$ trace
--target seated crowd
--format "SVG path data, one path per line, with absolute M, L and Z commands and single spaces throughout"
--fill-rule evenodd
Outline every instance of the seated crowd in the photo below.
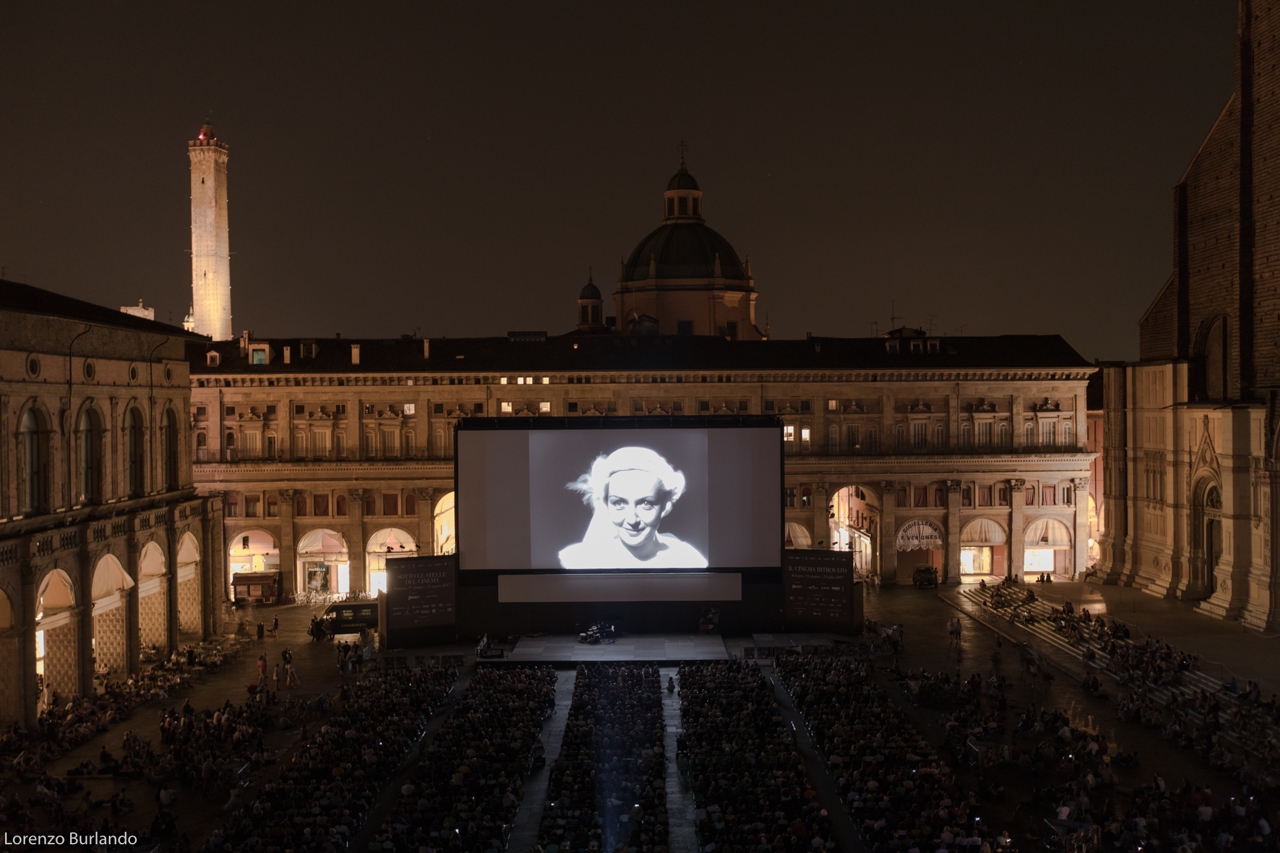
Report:
M 560 754 L 552 766 L 536 853 L 581 853 L 585 851 L 613 851 L 621 844 L 634 853 L 664 853 L 669 848 L 665 782 L 664 722 L 659 671 L 655 665 L 598 663 L 579 665 Z
M 234 812 L 223 828 L 214 832 L 205 848 L 210 852 L 271 850 L 316 851 L 344 848 L 366 820 L 375 798 L 419 739 L 428 720 L 437 713 L 456 679 L 456 671 L 418 667 L 385 674 L 375 673 L 362 676 L 349 691 L 345 687 L 320 729 L 304 740 L 278 778 L 263 785 L 251 801 L 227 803 Z
M 505 849 L 509 830 L 524 794 L 523 785 L 530 771 L 542 727 L 554 709 L 556 674 L 551 667 L 479 668 L 467 689 L 426 748 L 409 779 L 401 786 L 399 798 L 373 839 L 384 850 L 414 853 L 424 848 L 439 852 Z
M 682 733 L 678 741 L 678 757 L 694 797 L 696 830 L 701 849 L 721 853 L 749 853 L 764 849 L 777 853 L 816 853 L 837 848 L 831 836 L 831 823 L 808 780 L 791 732 L 773 695 L 773 689 L 754 663 L 718 661 L 683 663 L 679 668 Z
M 961 790 L 953 767 L 943 760 L 872 677 L 872 663 L 845 658 L 815 658 L 804 656 L 779 657 L 776 668 L 811 730 L 816 744 L 827 757 L 829 768 L 870 852 L 893 851 L 929 853 L 975 846 L 985 850 L 1001 850 L 1009 841 L 972 818 L 971 810 L 977 803 L 974 793 Z

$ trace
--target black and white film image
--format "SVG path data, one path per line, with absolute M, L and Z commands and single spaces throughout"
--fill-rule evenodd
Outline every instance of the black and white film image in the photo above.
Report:
M 530 434 L 530 507 L 531 561 L 534 566 L 570 569 L 705 569 L 709 563 L 708 479 L 707 436 L 703 430 L 604 430 L 589 432 L 550 431 Z

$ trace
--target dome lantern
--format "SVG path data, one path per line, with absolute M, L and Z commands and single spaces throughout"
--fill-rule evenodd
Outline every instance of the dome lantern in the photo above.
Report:
M 701 206 L 702 192 L 695 178 L 688 171 L 682 154 L 679 168 L 669 181 L 664 196 L 664 222 L 697 221 L 703 220 Z

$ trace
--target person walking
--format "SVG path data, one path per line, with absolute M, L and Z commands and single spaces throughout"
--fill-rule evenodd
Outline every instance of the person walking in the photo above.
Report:
M 274 665 L 273 679 L 275 690 L 278 691 L 280 687 L 281 675 L 281 667 L 279 663 Z
M 259 676 L 259 686 L 264 688 L 267 678 L 267 662 L 265 653 L 260 655 L 257 665 Z
M 296 673 L 296 669 L 290 662 L 286 667 L 286 685 L 291 688 L 300 686 L 300 683 Z

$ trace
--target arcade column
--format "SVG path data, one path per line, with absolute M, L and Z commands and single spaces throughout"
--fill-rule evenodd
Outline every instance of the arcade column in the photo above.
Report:
M 291 603 L 297 591 L 297 563 L 294 521 L 294 502 L 296 489 L 279 489 L 278 493 L 280 501 L 280 509 L 281 531 L 279 547 L 280 582 L 280 593 L 281 601 Z
M 1022 577 L 1024 570 L 1025 547 L 1024 536 L 1025 479 L 1009 479 L 1011 510 L 1009 536 L 1009 561 L 1008 574 Z
M 956 480 L 948 480 L 946 483 L 947 491 L 946 538 L 946 573 L 945 584 L 959 584 L 961 580 L 961 539 L 960 535 L 961 483 Z
M 881 583 L 900 583 L 897 570 L 898 556 L 896 544 L 897 525 L 896 521 L 897 499 L 897 483 L 893 481 L 880 481 L 882 507 L 879 542 Z M 907 578 L 905 582 L 909 583 L 911 578 Z
M 1074 504 L 1073 569 L 1073 579 L 1077 579 L 1087 570 L 1089 554 L 1088 487 L 1089 481 L 1087 477 L 1072 478 Z
M 436 490 L 430 487 L 414 489 L 417 500 L 418 516 L 418 554 L 422 556 L 434 555 L 434 506 Z
M 352 591 L 365 592 L 368 588 L 366 542 L 364 532 L 364 499 L 366 490 L 362 488 L 348 489 L 348 512 L 350 521 L 348 527 L 354 536 L 348 537 L 348 551 L 350 586 Z

